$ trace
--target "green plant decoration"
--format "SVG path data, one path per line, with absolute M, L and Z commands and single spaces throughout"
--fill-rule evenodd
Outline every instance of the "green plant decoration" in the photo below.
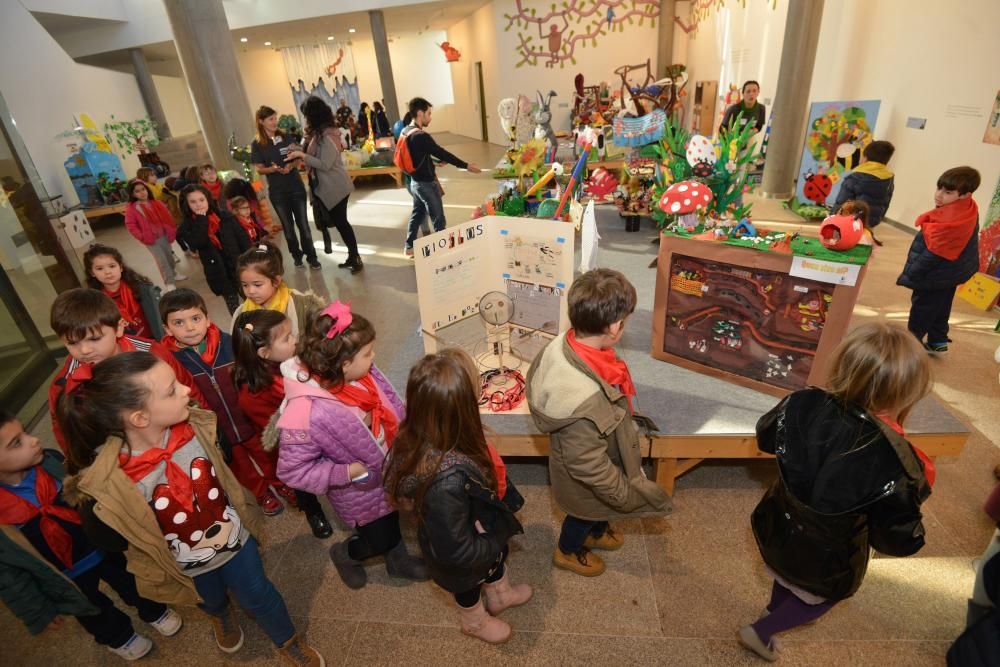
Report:
M 278 127 L 283 133 L 300 137 L 303 135 L 302 127 L 298 120 L 294 115 L 288 114 L 284 114 L 279 117 L 278 123 Z
M 110 122 L 106 123 L 103 127 L 104 134 L 112 141 L 116 148 L 126 156 L 136 153 L 144 153 L 148 149 L 160 144 L 160 140 L 156 131 L 155 123 L 152 119 L 145 117 L 132 121 L 118 121 L 112 113 Z

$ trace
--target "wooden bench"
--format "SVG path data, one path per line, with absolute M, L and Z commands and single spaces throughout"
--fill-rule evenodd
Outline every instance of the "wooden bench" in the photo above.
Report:
M 124 214 L 127 204 L 128 203 L 120 203 L 111 205 L 87 208 L 82 209 L 82 211 L 89 221 L 108 215 L 119 214 Z
M 396 187 L 402 187 L 402 173 L 400 169 L 394 165 L 380 167 L 369 167 L 348 169 L 347 172 L 353 183 L 356 177 L 370 176 L 389 175 L 396 181 Z

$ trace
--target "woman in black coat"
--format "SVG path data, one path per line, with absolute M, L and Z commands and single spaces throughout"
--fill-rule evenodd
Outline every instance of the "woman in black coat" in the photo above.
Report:
M 250 248 L 250 237 L 232 214 L 218 209 L 210 193 L 204 186 L 191 184 L 185 187 L 180 193 L 180 204 L 183 220 L 177 231 L 177 237 L 198 254 L 203 267 L 206 280 L 213 293 L 224 298 L 230 313 L 234 313 L 240 303 L 236 266 L 239 256 Z

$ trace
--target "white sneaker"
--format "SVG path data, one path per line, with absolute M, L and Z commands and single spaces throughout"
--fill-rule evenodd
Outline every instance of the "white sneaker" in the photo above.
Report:
M 135 661 L 145 656 L 153 647 L 153 642 L 148 638 L 135 632 L 130 639 L 123 645 L 117 648 L 113 648 L 109 647 L 109 650 L 127 661 Z
M 177 289 L 175 284 L 173 284 L 167 283 L 166 285 L 165 283 L 164 293 L 172 291 Z
M 179 631 L 183 624 L 183 620 L 181 616 L 169 607 L 160 618 L 150 623 L 162 636 L 173 636 Z
M 188 276 L 179 273 L 175 273 L 175 282 L 183 281 L 188 279 Z

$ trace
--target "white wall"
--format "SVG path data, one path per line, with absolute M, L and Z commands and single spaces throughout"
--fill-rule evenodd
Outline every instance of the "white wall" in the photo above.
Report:
M 280 114 L 295 114 L 293 98 L 280 51 L 269 49 L 251 49 L 243 50 L 237 49 L 237 59 L 252 113 L 263 104 L 273 108 Z
M 75 204 L 77 199 L 63 165 L 68 153 L 65 147 L 67 140 L 56 140 L 55 135 L 72 128 L 74 115 L 86 111 L 100 127 L 113 114 L 119 120 L 131 120 L 147 115 L 133 75 L 76 64 L 19 2 L 6 2 L 4 6 L 2 23 L 0 27 L 0 61 L 7 64 L 0 69 L 0 88 L 24 142 L 49 194 L 62 193 L 67 204 Z M 139 165 L 137 159 L 133 156 L 122 161 L 126 176 L 134 174 Z
M 478 84 L 475 62 L 482 62 L 488 131 L 492 143 L 506 144 L 496 111 L 499 100 L 517 94 L 507 89 L 514 87 L 503 85 L 500 77 L 499 54 L 497 48 L 497 27 L 495 6 L 490 2 L 462 21 L 450 27 L 447 32 L 447 38 L 450 44 L 461 51 L 462 56 L 459 62 L 451 64 L 454 103 L 450 111 L 452 131 L 458 134 L 478 139 L 482 139 L 482 126 L 479 107 Z
M 172 136 L 182 136 L 200 132 L 200 128 L 188 88 L 183 78 L 157 75 L 153 75 L 153 81 L 162 105 Z

